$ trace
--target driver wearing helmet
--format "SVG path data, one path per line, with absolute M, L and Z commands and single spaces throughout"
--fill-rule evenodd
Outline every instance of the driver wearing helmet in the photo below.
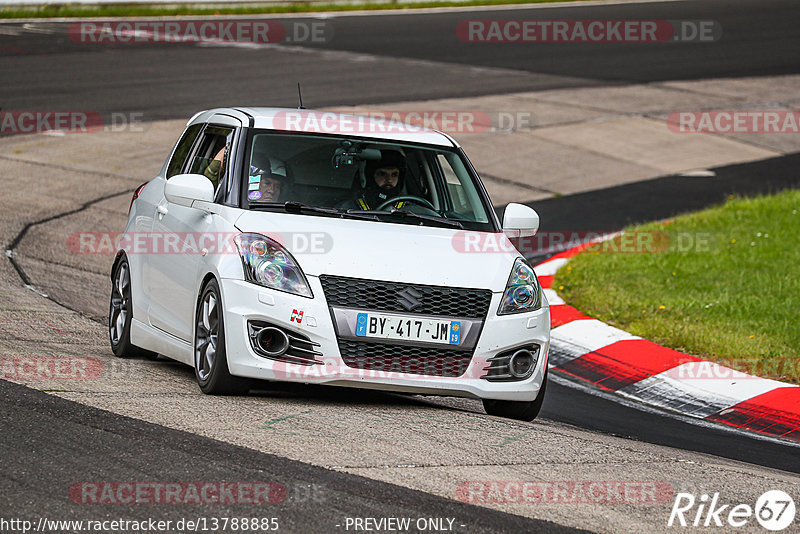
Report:
M 370 210 L 379 208 L 384 202 L 400 195 L 404 185 L 405 172 L 406 166 L 405 159 L 399 152 L 392 150 L 381 150 L 381 160 L 368 160 L 365 166 L 366 185 L 355 200 L 357 208 L 363 210 Z M 399 201 L 394 204 L 395 209 L 404 206 L 405 201 Z
M 282 201 L 286 198 L 291 181 L 286 166 L 278 160 L 273 160 L 263 154 L 256 153 L 252 156 L 248 182 L 248 199 L 252 202 L 277 202 Z

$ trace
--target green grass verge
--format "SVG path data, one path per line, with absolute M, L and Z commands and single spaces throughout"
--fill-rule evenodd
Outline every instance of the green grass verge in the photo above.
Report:
M 588 315 L 660 344 L 755 375 L 800 383 L 800 245 L 800 191 L 793 190 L 754 198 L 731 198 L 721 206 L 677 217 L 673 220 L 628 228 L 627 237 L 578 255 L 555 278 L 554 287 L 566 301 Z
M 164 7 L 155 5 L 133 4 L 124 4 L 89 6 L 68 3 L 25 7 L 6 6 L 0 10 L 0 19 L 31 18 L 80 18 L 103 17 L 148 17 L 181 16 L 240 15 L 323 12 L 340 11 L 401 9 L 506 5 L 553 3 L 562 2 L 570 0 L 466 0 L 462 1 L 434 1 L 412 2 L 392 1 L 373 3 L 352 3 L 344 4 L 334 3 L 288 2 L 282 5 L 243 5 L 227 7 L 206 7 L 195 5 Z

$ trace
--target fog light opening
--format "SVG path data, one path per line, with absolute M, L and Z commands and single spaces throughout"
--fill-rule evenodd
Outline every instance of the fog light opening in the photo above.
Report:
M 509 364 L 509 373 L 516 378 L 528 378 L 532 373 L 537 361 L 536 357 L 530 350 L 522 349 L 517 351 L 510 357 Z
M 272 357 L 283 355 L 290 347 L 290 341 L 287 335 L 280 329 L 273 327 L 266 327 L 258 333 L 256 341 L 260 349 L 269 356 Z

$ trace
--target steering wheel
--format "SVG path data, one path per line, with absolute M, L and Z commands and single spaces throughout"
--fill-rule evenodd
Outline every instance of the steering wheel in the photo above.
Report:
M 432 203 L 427 200 L 423 198 L 411 195 L 402 195 L 385 201 L 379 205 L 376 209 L 378 210 L 382 210 L 389 205 L 397 202 L 403 200 L 414 202 L 432 210 L 435 211 L 435 208 Z

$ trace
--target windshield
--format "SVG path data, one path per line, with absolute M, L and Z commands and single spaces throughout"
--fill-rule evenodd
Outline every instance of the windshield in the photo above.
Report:
M 254 131 L 248 144 L 243 206 L 248 209 L 284 210 L 314 215 L 365 218 L 382 222 L 453 227 L 484 231 L 496 231 L 494 220 L 490 214 L 491 204 L 471 172 L 463 154 L 459 150 L 402 143 L 313 135 L 280 134 L 270 131 Z

